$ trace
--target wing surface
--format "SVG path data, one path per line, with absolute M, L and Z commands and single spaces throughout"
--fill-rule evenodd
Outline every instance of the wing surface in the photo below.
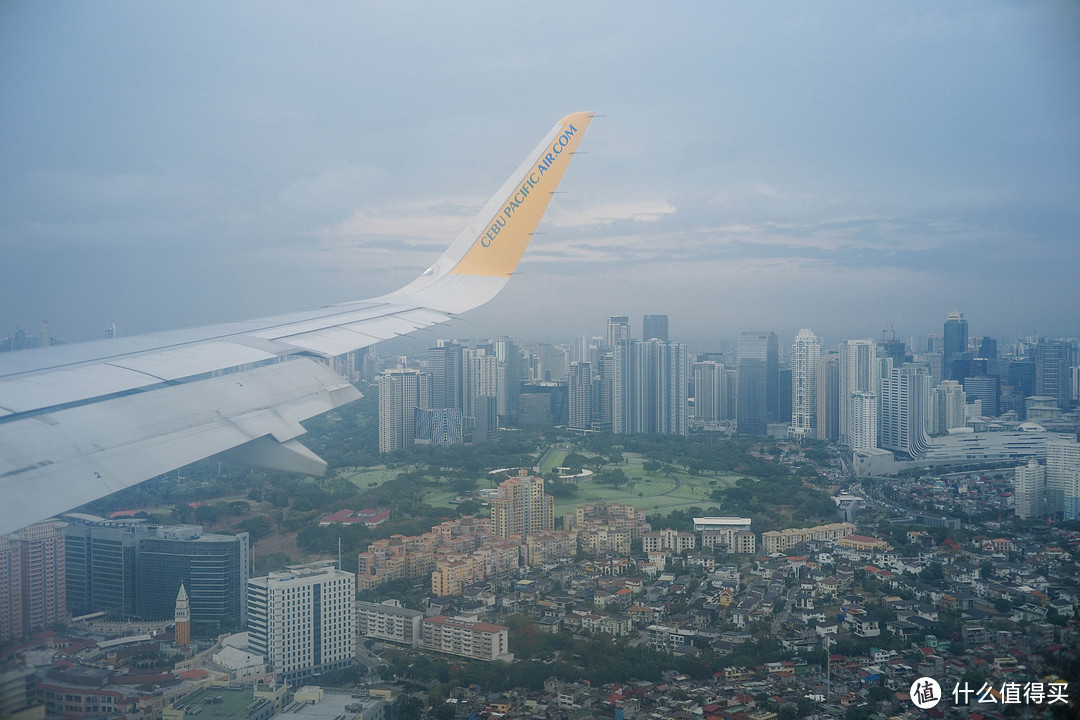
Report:
M 291 472 L 321 475 L 327 464 L 295 439 L 304 432 L 299 422 L 361 397 L 359 391 L 329 367 L 330 358 L 446 321 L 493 298 L 509 280 L 594 114 L 572 113 L 556 124 L 435 263 L 412 283 L 388 295 L 310 311 L 184 330 L 0 354 L 0 536 L 197 460 L 214 457 Z

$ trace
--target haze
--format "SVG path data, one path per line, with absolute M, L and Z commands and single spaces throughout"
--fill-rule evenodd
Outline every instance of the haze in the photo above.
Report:
M 940 331 L 946 313 L 958 304 L 978 335 L 1075 335 L 1077 271 L 1080 266 L 1080 10 L 1075 3 L 825 4 L 688 3 L 484 4 L 376 3 L 260 4 L 7 2 L 0 13 L 0 336 L 49 321 L 53 336 L 68 341 L 101 337 L 110 322 L 128 334 L 272 314 L 378 295 L 404 284 L 430 264 L 557 118 L 580 109 L 600 112 L 518 271 L 500 297 L 446 332 L 460 336 L 502 334 L 544 340 L 599 333 L 608 314 L 668 313 L 677 338 L 703 345 L 753 327 L 789 335 L 804 325 L 830 337 L 876 335 L 890 324 L 902 335 Z

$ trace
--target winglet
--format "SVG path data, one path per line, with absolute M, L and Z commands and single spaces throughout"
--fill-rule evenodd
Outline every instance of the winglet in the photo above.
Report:
M 407 286 L 384 299 L 399 299 L 419 295 L 436 306 L 441 304 L 427 291 L 444 278 L 450 282 L 450 276 L 483 277 L 502 281 L 483 283 L 485 290 L 467 307 L 474 307 L 490 299 L 513 273 L 595 112 L 579 112 L 567 116 L 558 122 L 485 205 L 437 261 L 422 275 Z M 458 305 L 454 311 L 468 308 Z

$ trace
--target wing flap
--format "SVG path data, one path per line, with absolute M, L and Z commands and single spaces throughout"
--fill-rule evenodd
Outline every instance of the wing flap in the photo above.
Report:
M 16 529 L 31 521 L 56 514 L 176 468 L 267 436 L 286 442 L 303 432 L 301 421 L 358 398 L 361 393 L 328 368 L 315 360 L 298 359 L 194 383 L 184 384 L 0 424 L 0 467 L 11 468 L 2 474 L 4 502 L 0 507 L 0 535 Z

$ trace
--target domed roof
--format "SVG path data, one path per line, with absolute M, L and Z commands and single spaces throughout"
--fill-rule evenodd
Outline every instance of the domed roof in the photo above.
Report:
M 1039 424 L 1031 421 L 1027 421 L 1018 426 L 1018 430 L 1024 432 L 1046 432 L 1045 428 Z

